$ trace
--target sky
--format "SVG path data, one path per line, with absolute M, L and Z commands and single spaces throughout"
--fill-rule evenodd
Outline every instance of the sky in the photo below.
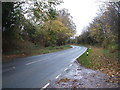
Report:
M 92 21 L 95 16 L 97 16 L 96 12 L 97 14 L 99 7 L 100 4 L 103 4 L 98 0 L 63 0 L 64 3 L 60 4 L 62 5 L 57 6 L 58 11 L 59 10 L 63 8 L 69 9 L 68 10 L 70 14 L 73 18 L 73 21 L 76 25 L 76 35 L 74 36 L 77 36 L 81 34 L 84 27 L 88 26 L 91 21 Z

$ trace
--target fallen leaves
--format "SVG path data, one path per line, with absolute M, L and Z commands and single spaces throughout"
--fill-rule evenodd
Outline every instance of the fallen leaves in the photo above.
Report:
M 71 81 L 71 79 L 65 78 L 61 79 L 58 81 L 58 83 L 63 82 L 67 82 Z
M 92 63 L 90 67 L 89 65 L 89 68 L 99 71 L 100 71 L 111 77 L 120 77 L 120 69 L 118 68 L 119 64 L 117 60 L 114 58 L 110 57 L 110 54 L 112 53 L 103 53 L 107 51 L 107 50 L 101 48 L 93 47 L 92 48 L 92 52 L 89 57 L 90 62 Z M 118 80 L 116 81 L 119 81 L 119 78 L 117 78 Z

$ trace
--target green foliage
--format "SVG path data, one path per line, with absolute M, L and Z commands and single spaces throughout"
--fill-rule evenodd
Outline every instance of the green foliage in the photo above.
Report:
M 66 40 L 71 36 L 74 34 L 72 33 L 71 33 L 68 27 L 64 27 L 66 26 L 61 22 L 57 20 L 53 20 L 45 22 L 44 26 L 43 27 L 46 32 L 47 32 L 47 36 L 46 34 L 47 38 L 48 39 L 46 40 L 51 42 L 46 42 L 46 45 L 52 45 L 50 44 L 55 45 L 61 45 L 65 44 Z
M 10 48 L 12 48 L 16 47 L 16 44 L 18 40 L 22 40 L 22 38 L 20 34 L 21 32 L 20 30 L 22 26 L 22 22 L 24 22 L 23 19 L 24 21 L 24 17 L 21 13 L 23 12 L 21 12 L 21 8 L 20 4 L 22 3 L 16 2 L 18 3 L 10 2 L 3 2 L 2 5 L 3 9 L 2 7 L 2 16 L 4 16 L 2 19 L 2 31 L 3 39 L 2 37 L 3 45 L 3 53 L 5 49 L 6 51 Z
M 92 52 L 93 51 L 89 48 L 88 47 L 88 51 L 89 53 L 87 57 L 87 51 L 83 54 L 77 59 L 79 63 L 86 67 L 88 67 L 88 68 L 92 66 L 92 64 L 90 60 L 89 61 L 89 57 Z
M 3 9 L 1 10 L 3 11 L 2 16 L 5 16 L 2 21 L 3 23 L 2 30 L 3 28 L 2 34 L 3 32 L 3 38 L 2 36 L 3 44 L 3 52 L 12 52 L 12 51 L 17 53 L 17 51 L 22 50 L 25 54 L 30 53 L 32 52 L 32 48 L 36 47 L 37 44 L 39 47 L 58 46 L 67 44 L 68 39 L 75 34 L 75 26 L 71 18 L 70 17 L 70 13 L 68 16 L 68 11 L 64 11 L 66 14 L 65 18 L 64 15 L 59 16 L 60 13 L 57 13 L 61 11 L 56 11 L 56 10 L 55 6 L 60 4 L 62 2 L 59 0 L 51 0 L 53 1 L 45 0 L 47 1 L 42 0 L 41 2 L 33 2 L 35 1 L 29 2 L 3 2 L 2 4 Z M 26 3 L 30 7 L 26 7 L 26 9 L 23 7 Z M 62 20 L 60 19 L 61 17 L 62 19 Z M 66 19 L 66 23 L 65 21 Z

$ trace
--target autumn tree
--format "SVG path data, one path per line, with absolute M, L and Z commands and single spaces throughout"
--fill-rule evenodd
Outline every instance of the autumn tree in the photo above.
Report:
M 72 19 L 72 17 L 68 11 L 67 9 L 61 9 L 63 10 L 59 10 L 58 13 L 58 20 L 59 20 L 67 27 L 72 31 L 70 32 L 75 34 L 76 32 L 76 26 Z
M 100 8 L 100 13 L 98 13 L 98 16 L 94 18 L 94 19 L 89 25 L 87 29 L 87 32 L 85 32 L 80 36 L 77 38 L 80 39 L 79 41 L 82 42 L 81 40 L 83 40 L 87 42 L 87 39 L 88 41 L 90 37 L 91 38 L 94 45 L 98 45 L 110 50 L 112 52 L 116 51 L 117 49 L 118 51 L 118 38 L 119 22 L 120 20 L 119 13 L 118 9 L 120 8 L 120 2 L 110 2 L 105 4 L 106 7 L 104 8 Z M 89 45 L 89 42 L 88 43 Z
M 62 11 L 60 14 L 60 11 L 56 11 L 56 7 L 55 6 L 60 4 L 61 2 L 61 0 L 42 0 L 39 2 L 32 1 L 30 2 L 5 2 L 1 4 L 3 4 L 2 11 L 3 11 L 2 15 L 6 17 L 4 17 L 2 18 L 3 26 L 2 25 L 3 32 L 2 30 L 3 36 L 3 52 L 5 51 L 9 51 L 9 49 L 14 50 L 23 48 L 24 50 L 24 43 L 25 45 L 29 44 L 41 46 L 45 47 L 50 46 L 61 45 L 65 45 L 71 36 L 72 37 L 75 33 L 75 24 L 74 24 L 70 15 L 67 10 L 60 10 Z M 25 47 L 26 49 L 26 46 Z

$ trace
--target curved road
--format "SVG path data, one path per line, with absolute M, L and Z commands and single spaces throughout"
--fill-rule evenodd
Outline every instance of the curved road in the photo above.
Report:
M 54 80 L 59 75 L 63 72 L 64 72 L 67 67 L 71 64 L 72 64 L 74 60 L 84 53 L 87 49 L 86 47 L 74 46 L 72 46 L 72 48 L 65 50 L 60 51 L 52 53 L 51 53 L 40 55 L 28 57 L 15 60 L 5 63 L 2 64 L 2 88 L 39 88 L 46 87 L 45 85 L 49 82 L 51 81 L 49 80 Z

